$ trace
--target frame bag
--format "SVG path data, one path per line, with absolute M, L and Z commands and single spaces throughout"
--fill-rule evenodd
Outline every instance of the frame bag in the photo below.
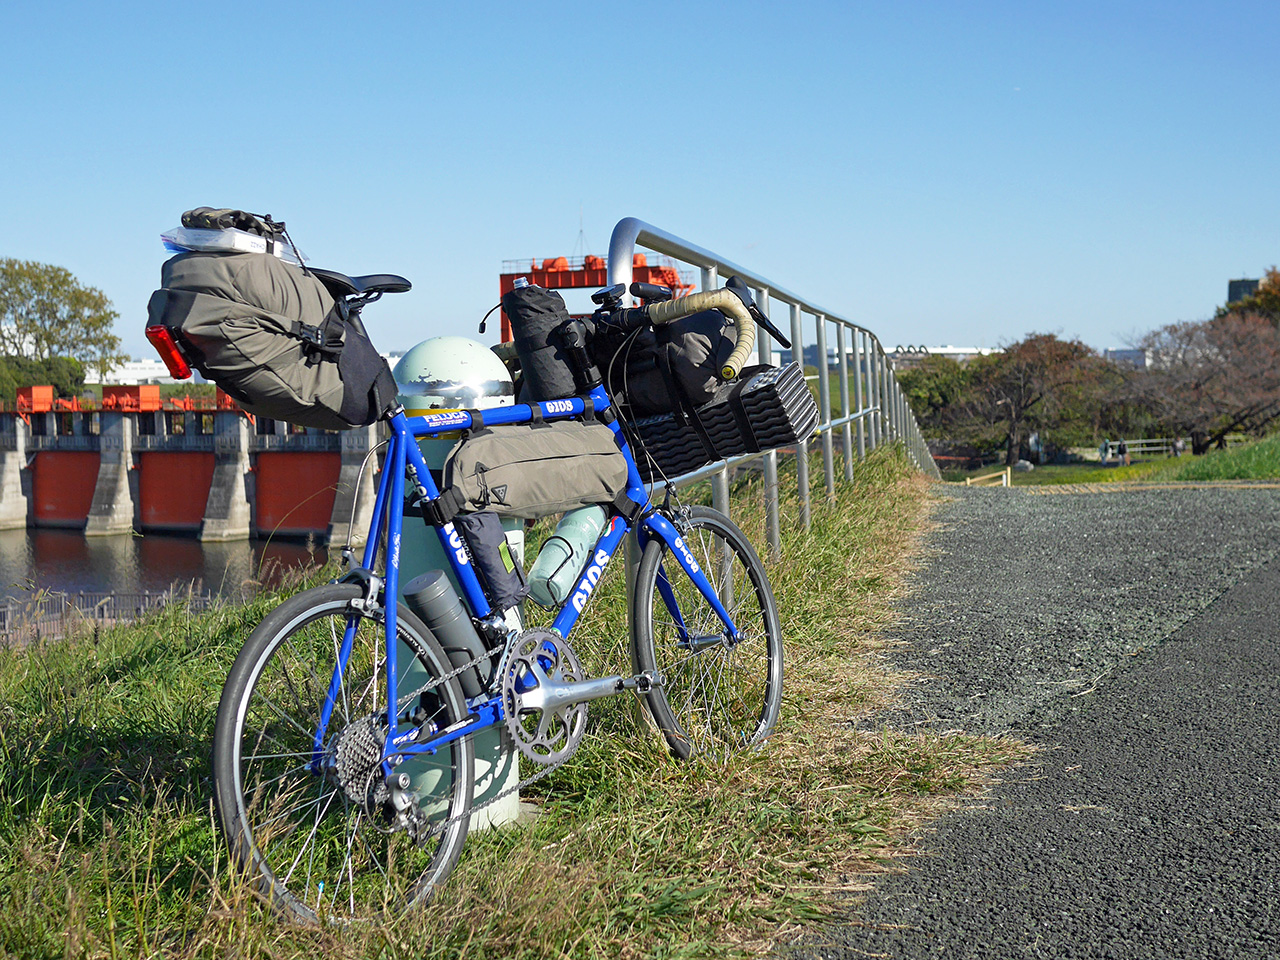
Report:
M 594 503 L 612 503 L 624 498 L 628 474 L 627 463 L 608 427 L 598 422 L 565 421 L 537 424 L 506 425 L 473 431 L 455 446 L 444 463 L 442 500 L 454 511 L 492 511 L 502 516 L 534 519 Z
M 372 424 L 396 404 L 396 385 L 390 370 L 364 331 L 357 310 L 334 298 L 316 275 L 268 253 L 221 253 L 187 252 L 171 258 L 162 266 L 161 289 L 154 292 L 148 305 L 149 323 L 168 327 L 194 367 L 252 414 L 310 427 L 337 430 Z

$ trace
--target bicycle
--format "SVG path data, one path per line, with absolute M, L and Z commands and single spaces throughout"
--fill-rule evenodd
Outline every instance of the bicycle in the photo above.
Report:
M 613 402 L 586 353 L 584 324 L 574 319 L 563 327 L 579 395 L 572 398 L 408 418 L 400 407 L 384 418 L 391 432 L 361 563 L 331 583 L 299 593 L 269 613 L 249 637 L 230 671 L 219 703 L 212 764 L 220 826 L 237 863 L 276 910 L 301 923 L 340 922 L 421 904 L 457 863 L 468 830 L 476 771 L 473 736 L 499 726 L 538 770 L 523 786 L 569 759 L 583 736 L 588 701 L 632 690 L 641 697 L 672 752 L 681 757 L 725 753 L 757 745 L 769 735 L 778 717 L 783 677 L 781 624 L 766 572 L 750 542 L 727 516 L 703 506 L 654 505 L 639 473 Z M 607 423 L 627 464 L 626 498 L 609 506 L 605 526 L 572 593 L 549 626 L 514 631 L 486 597 L 470 558 L 440 505 L 440 493 L 415 440 L 470 428 L 585 416 Z M 399 555 L 407 491 L 412 493 L 443 546 L 485 653 L 459 662 L 399 597 Z M 641 551 L 631 605 L 630 674 L 586 679 L 568 640 L 601 575 L 630 533 Z M 620 286 L 598 293 L 598 320 L 631 330 L 717 306 L 736 321 L 736 345 L 723 374 L 735 377 L 752 348 L 754 325 L 734 294 L 723 290 L 622 310 Z M 355 311 L 383 293 L 409 289 L 401 277 L 349 278 L 338 276 Z M 479 693 L 468 697 L 462 681 L 474 670 L 482 679 Z

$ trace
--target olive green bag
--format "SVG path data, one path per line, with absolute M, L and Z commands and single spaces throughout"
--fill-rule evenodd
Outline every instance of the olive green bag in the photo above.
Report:
M 540 424 L 501 425 L 474 431 L 455 446 L 444 463 L 442 496 L 455 510 L 470 511 L 490 510 L 500 515 L 534 519 L 595 503 L 614 503 L 625 494 L 628 467 L 610 429 L 600 422 L 557 421 Z
M 251 413 L 304 426 L 340 430 L 372 423 L 395 404 L 396 385 L 389 368 L 368 338 L 355 311 L 335 299 L 316 275 L 269 254 L 188 252 L 171 258 L 162 267 L 161 289 L 155 291 L 148 306 L 149 324 L 162 324 L 170 330 L 196 368 Z

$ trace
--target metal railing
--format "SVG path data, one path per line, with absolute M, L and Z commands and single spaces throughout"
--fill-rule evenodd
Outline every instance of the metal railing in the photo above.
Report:
M 208 610 L 218 602 L 216 598 L 177 588 L 162 591 L 135 593 L 86 592 L 41 592 L 25 599 L 8 598 L 0 603 L 0 641 L 6 642 L 65 636 L 80 630 L 133 620 L 175 602 L 182 603 L 194 612 Z
M 608 260 L 609 283 L 630 286 L 634 253 L 638 245 L 701 269 L 701 290 L 715 289 L 730 276 L 738 276 L 752 287 L 757 305 L 767 317 L 774 302 L 788 305 L 793 356 L 803 365 L 808 344 L 815 348 L 820 421 L 815 431 L 822 446 L 823 472 L 828 499 L 835 497 L 835 433 L 839 431 L 845 478 L 852 479 L 855 461 L 882 444 L 901 442 L 916 467 L 937 480 L 941 477 L 893 373 L 893 365 L 879 339 L 870 330 L 777 285 L 757 273 L 637 219 L 627 217 L 616 224 L 611 237 Z M 781 536 L 778 497 L 778 450 L 773 450 L 732 458 L 674 479 L 676 487 L 711 477 L 713 506 L 727 512 L 729 469 L 749 461 L 763 460 L 768 543 L 773 554 L 781 553 Z M 807 529 L 810 523 L 809 439 L 799 442 L 795 454 L 802 522 Z M 772 362 L 772 339 L 761 329 L 757 337 L 759 362 Z M 835 373 L 828 355 L 828 333 L 834 328 Z M 806 341 L 806 330 L 813 330 L 813 337 Z M 832 376 L 837 390 L 832 397 Z
M 213 434 L 184 434 L 144 435 L 134 436 L 131 441 L 132 447 L 135 451 L 213 452 L 215 448 L 215 439 Z
M 254 452 L 286 450 L 329 452 L 341 450 L 342 435 L 338 433 L 327 433 L 323 434 L 251 434 L 249 441 L 250 450 Z

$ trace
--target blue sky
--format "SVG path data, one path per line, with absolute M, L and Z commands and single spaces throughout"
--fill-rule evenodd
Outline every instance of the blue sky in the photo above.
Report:
M 1163 323 L 1210 316 L 1233 276 L 1256 276 L 1280 259 L 1280 94 L 1274 46 L 1280 11 L 1276 3 L 646 3 L 472 4 L 63 3 L 9 4 L 1 16 L 0 256 L 60 264 L 113 299 L 126 351 L 150 357 L 141 329 L 164 254 L 157 236 L 193 205 L 238 206 L 283 218 L 313 264 L 352 273 L 394 271 L 414 281 L 414 291 L 371 306 L 365 317 L 379 347 L 402 350 L 433 334 L 474 335 L 480 316 L 495 303 L 502 260 L 573 254 L 582 230 L 589 252 L 605 253 L 614 223 L 633 215 L 712 250 L 875 330 L 885 342 L 990 346 L 1047 330 L 1107 348 Z

